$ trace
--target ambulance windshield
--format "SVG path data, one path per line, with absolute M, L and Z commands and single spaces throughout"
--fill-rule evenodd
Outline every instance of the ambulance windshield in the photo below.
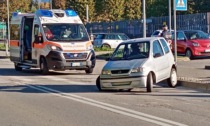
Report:
M 43 28 L 46 38 L 51 41 L 58 41 L 56 42 L 61 41 L 63 42 L 67 41 L 65 42 L 74 41 L 88 41 L 89 39 L 87 32 L 85 29 L 84 25 L 82 24 L 43 24 Z

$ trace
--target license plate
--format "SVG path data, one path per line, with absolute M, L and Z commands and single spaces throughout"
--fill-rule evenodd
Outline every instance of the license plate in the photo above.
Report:
M 72 66 L 80 66 L 80 63 L 72 63 Z
M 205 52 L 210 52 L 210 49 L 206 49 L 208 50 L 205 50 Z

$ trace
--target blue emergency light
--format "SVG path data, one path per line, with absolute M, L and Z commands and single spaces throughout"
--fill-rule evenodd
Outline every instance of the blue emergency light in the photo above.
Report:
M 18 12 L 13 12 L 12 15 L 14 17 L 18 16 Z
M 37 10 L 37 13 L 41 15 L 39 16 L 49 17 L 53 17 L 53 15 L 51 11 L 47 10 Z
M 77 16 L 77 13 L 73 10 L 65 10 L 65 12 L 68 17 Z

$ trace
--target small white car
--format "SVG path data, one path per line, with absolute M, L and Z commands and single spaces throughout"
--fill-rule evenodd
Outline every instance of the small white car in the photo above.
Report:
M 113 54 L 109 59 L 107 63 L 103 68 L 101 73 L 96 81 L 96 85 L 99 90 L 130 90 L 134 88 L 139 88 L 143 87 L 147 89 L 147 92 L 152 92 L 153 84 L 154 84 L 166 79 L 170 87 L 175 87 L 177 84 L 177 71 L 176 64 L 174 60 L 174 57 L 165 39 L 161 37 L 151 37 L 149 38 L 144 38 L 134 39 L 128 40 L 120 44 L 116 49 Z
M 97 33 L 96 37 L 93 42 L 93 44 L 95 47 L 99 47 L 103 48 L 101 47 L 111 48 L 115 48 L 121 43 L 124 41 L 129 39 L 129 37 L 123 33 Z

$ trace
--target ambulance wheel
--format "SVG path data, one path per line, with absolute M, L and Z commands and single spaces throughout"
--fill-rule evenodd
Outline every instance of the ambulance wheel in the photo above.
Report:
M 14 64 L 15 66 L 15 70 L 18 71 L 22 71 L 22 67 L 18 67 L 20 66 L 16 63 Z
M 46 75 L 47 74 L 49 73 L 49 69 L 47 65 L 46 59 L 42 57 L 41 56 L 40 63 L 40 71 L 41 73 Z
M 85 70 L 86 74 L 91 74 L 93 72 L 93 68 L 89 68 Z

